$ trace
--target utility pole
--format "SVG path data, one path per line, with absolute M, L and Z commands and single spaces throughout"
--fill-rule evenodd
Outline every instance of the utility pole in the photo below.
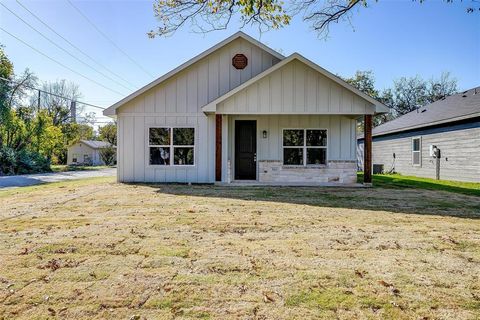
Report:
M 42 91 L 38 90 L 38 95 L 37 108 L 37 112 L 40 112 L 41 104 L 41 92 Z
M 72 100 L 71 102 L 70 111 L 71 117 L 71 121 L 72 123 L 76 123 L 76 101 Z

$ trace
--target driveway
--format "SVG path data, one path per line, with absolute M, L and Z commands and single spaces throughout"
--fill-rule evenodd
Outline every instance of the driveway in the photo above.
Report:
M 116 168 L 106 168 L 106 169 L 78 171 L 57 172 L 53 173 L 32 174 L 11 176 L 6 176 L 0 177 L 0 189 L 6 188 L 21 187 L 53 182 L 68 180 L 80 179 L 96 177 L 115 176 L 116 174 Z

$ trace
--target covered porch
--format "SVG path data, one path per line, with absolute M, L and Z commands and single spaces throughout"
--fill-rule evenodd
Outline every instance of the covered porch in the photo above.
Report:
M 356 187 L 361 186 L 357 183 L 356 140 L 356 126 L 359 115 L 337 114 L 332 115 L 314 114 L 273 114 L 216 114 L 215 179 L 217 183 L 236 185 L 327 186 L 343 186 Z

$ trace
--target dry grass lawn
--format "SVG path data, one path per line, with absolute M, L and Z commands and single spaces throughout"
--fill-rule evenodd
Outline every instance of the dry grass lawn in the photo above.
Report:
M 0 319 L 81 319 L 438 319 L 480 319 L 480 197 L 416 189 L 275 188 L 116 184 L 110 177 L 51 184 L 0 192 Z

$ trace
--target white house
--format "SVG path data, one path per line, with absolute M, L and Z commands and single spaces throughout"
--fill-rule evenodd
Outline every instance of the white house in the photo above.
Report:
M 118 136 L 117 157 L 119 182 L 181 182 L 204 183 L 246 181 L 277 184 L 312 184 L 331 183 L 348 184 L 356 182 L 356 120 L 363 116 L 366 120 L 366 132 L 371 134 L 371 118 L 372 114 L 388 112 L 388 108 L 297 53 L 285 57 L 242 32 L 238 32 L 106 109 L 103 114 L 117 119 Z M 366 161 L 370 156 L 367 136 Z M 371 177 L 367 169 L 366 182 Z
M 101 150 L 107 147 L 112 145 L 107 142 L 102 141 L 86 140 L 80 140 L 80 141 L 70 146 L 67 151 L 67 164 L 70 165 L 82 164 L 89 165 L 105 165 L 105 164 L 100 155 Z

